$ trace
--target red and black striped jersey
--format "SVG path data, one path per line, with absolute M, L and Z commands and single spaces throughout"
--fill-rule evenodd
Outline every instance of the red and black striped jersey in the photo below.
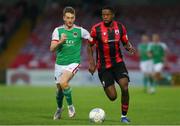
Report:
M 124 46 L 128 41 L 127 33 L 126 29 L 123 24 L 120 23 L 116 21 L 113 21 L 111 25 L 112 26 L 106 27 L 104 24 L 104 22 L 101 22 L 93 26 L 91 30 L 91 36 L 93 39 L 93 41 L 89 43 L 92 44 L 96 44 L 96 48 L 97 68 L 100 70 L 109 68 L 118 63 L 123 61 L 120 46 L 120 42 L 122 42 Z

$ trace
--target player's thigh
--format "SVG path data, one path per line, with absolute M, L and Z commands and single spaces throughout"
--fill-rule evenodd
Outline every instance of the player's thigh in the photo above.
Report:
M 146 70 L 146 65 L 145 61 L 141 61 L 140 64 L 140 69 L 144 74 Z
M 60 80 L 64 70 L 64 66 L 56 64 L 55 65 L 55 69 L 54 73 L 55 79 L 55 83 L 58 84 L 60 83 Z
M 70 81 L 77 72 L 79 69 L 79 65 L 81 64 L 76 63 L 72 63 L 70 64 L 65 66 L 64 69 L 63 74 L 62 74 L 60 83 L 62 84 L 67 83 Z
M 71 63 L 73 64 L 65 65 L 57 65 L 56 63 L 55 68 L 55 77 L 56 83 L 61 84 L 65 84 L 69 82 L 76 73 L 78 71 L 79 65 L 78 63 Z
M 114 78 L 112 74 L 111 69 L 105 69 L 107 70 L 99 71 L 98 70 L 98 75 L 100 80 L 103 87 L 106 88 L 110 86 L 110 85 L 114 85 Z
M 153 69 L 154 73 L 161 73 L 163 69 L 164 65 L 163 63 L 157 63 L 156 65 L 155 63 Z
M 69 81 L 73 78 L 74 74 L 72 72 L 65 70 L 64 70 L 62 74 L 60 79 L 58 80 L 60 80 L 59 83 L 64 86 L 69 86 L 67 85 Z
M 145 74 L 152 74 L 153 70 L 153 62 L 150 60 L 146 60 L 148 61 L 144 61 L 140 62 L 140 67 L 141 71 Z
M 153 72 L 153 61 L 152 60 L 148 60 L 146 64 L 146 74 L 147 74 L 151 75 Z
M 113 101 L 114 100 L 117 98 L 117 94 L 116 89 L 114 84 L 109 86 L 105 88 L 104 89 L 104 90 L 109 99 Z
M 122 90 L 127 90 L 128 89 L 128 85 L 129 79 L 126 77 L 120 79 L 119 78 L 118 83 Z
M 113 69 L 113 74 L 115 79 L 117 83 L 121 85 L 126 85 L 124 83 L 126 82 L 127 85 L 129 81 L 129 77 L 127 69 L 124 63 L 125 62 L 120 62 L 122 63 L 118 63 Z M 122 81 L 121 81 L 119 80 L 124 80 Z M 123 81 L 125 80 L 127 81 Z

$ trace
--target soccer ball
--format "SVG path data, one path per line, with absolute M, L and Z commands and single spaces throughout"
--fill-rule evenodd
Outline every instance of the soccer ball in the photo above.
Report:
M 96 123 L 102 123 L 105 119 L 105 111 L 103 109 L 99 108 L 95 108 L 91 110 L 89 114 L 89 118 L 91 122 Z

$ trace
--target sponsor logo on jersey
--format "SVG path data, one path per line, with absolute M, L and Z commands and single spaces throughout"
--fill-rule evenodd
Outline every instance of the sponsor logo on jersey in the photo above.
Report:
M 72 40 L 66 40 L 66 44 L 67 46 L 71 46 L 74 45 L 74 41 Z

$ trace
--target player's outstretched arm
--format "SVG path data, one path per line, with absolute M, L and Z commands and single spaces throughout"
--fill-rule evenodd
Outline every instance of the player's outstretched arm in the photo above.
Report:
M 89 43 L 88 42 L 87 49 L 88 56 L 89 64 L 89 72 L 93 75 L 96 69 L 96 66 L 95 61 L 93 55 L 93 47 L 92 49 L 93 45 Z

